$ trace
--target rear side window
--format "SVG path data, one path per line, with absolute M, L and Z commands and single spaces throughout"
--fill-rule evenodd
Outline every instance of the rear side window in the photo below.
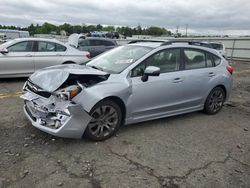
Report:
M 107 46 L 114 46 L 114 43 L 110 41 L 103 41 L 104 45 Z
M 90 46 L 100 46 L 104 45 L 102 40 L 90 40 L 89 43 L 90 41 Z
M 213 67 L 214 65 L 212 56 L 214 56 L 212 54 L 208 53 L 206 53 L 206 58 L 207 56 L 206 61 L 207 67 Z
M 20 42 L 9 47 L 8 50 L 10 52 L 31 52 L 32 50 L 33 42 L 31 41 L 26 41 L 24 42 Z
M 39 40 L 38 45 L 38 52 L 52 52 L 56 51 L 56 44 L 55 43 L 47 42 L 40 42 Z
M 192 69 L 205 68 L 206 66 L 206 57 L 204 52 L 192 49 L 184 49 L 184 55 L 185 69 L 190 70 L 188 69 Z

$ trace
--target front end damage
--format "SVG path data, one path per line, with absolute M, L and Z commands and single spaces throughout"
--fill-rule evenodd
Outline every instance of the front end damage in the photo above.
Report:
M 43 131 L 58 137 L 75 138 L 81 138 L 88 124 L 91 119 L 91 117 L 81 106 L 70 101 L 65 100 L 58 98 L 54 95 L 52 95 L 48 98 L 42 97 L 33 92 L 28 90 L 23 90 L 27 92 L 20 97 L 25 100 L 24 111 L 26 115 L 31 122 L 33 126 Z
M 104 81 L 108 77 L 97 75 L 77 75 L 69 74 L 67 79 L 60 84 L 56 83 L 56 85 L 61 85 L 53 91 L 49 91 L 42 88 L 37 84 L 35 84 L 29 79 L 25 84 L 23 88 L 23 94 L 21 97 L 24 101 L 24 110 L 25 114 L 32 124 L 35 127 L 45 132 L 55 136 L 69 138 L 81 138 L 85 130 L 92 118 L 84 109 L 80 104 L 75 103 L 72 99 L 81 92 L 88 87 L 101 81 Z M 46 77 L 43 81 L 46 82 Z M 51 84 L 49 87 L 51 88 Z

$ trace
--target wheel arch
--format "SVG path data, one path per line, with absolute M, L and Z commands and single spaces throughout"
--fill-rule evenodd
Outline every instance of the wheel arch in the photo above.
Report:
M 61 64 L 76 64 L 76 62 L 72 61 L 66 61 Z
M 225 94 L 225 98 L 227 95 L 227 91 L 225 86 L 221 84 L 220 84 L 216 86 L 210 91 L 210 92 L 215 88 L 219 87 L 222 88 Z
M 98 102 L 98 103 L 104 100 L 110 100 L 114 102 L 120 107 L 122 114 L 122 120 L 123 124 L 126 116 L 126 107 L 124 102 L 120 97 L 114 96 L 109 96 L 102 99 L 102 100 Z

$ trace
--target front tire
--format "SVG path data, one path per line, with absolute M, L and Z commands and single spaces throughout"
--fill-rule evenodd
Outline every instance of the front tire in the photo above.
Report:
M 218 113 L 221 109 L 225 100 L 225 94 L 224 90 L 220 87 L 215 87 L 210 93 L 207 98 L 205 103 L 204 108 L 205 113 L 212 115 Z
M 111 137 L 118 131 L 120 126 L 122 122 L 122 113 L 120 107 L 114 102 L 110 100 L 103 100 L 95 105 L 90 112 L 90 114 L 92 117 L 92 119 L 88 125 L 88 126 L 85 131 L 85 136 L 90 139 L 96 141 L 102 141 Z

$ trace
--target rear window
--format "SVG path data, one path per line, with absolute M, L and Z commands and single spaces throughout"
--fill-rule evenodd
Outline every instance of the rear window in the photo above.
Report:
M 211 43 L 212 48 L 218 50 L 222 50 L 223 49 L 223 45 L 221 44 Z
M 80 39 L 79 42 L 79 46 L 90 46 L 90 44 L 89 40 L 84 39 Z

